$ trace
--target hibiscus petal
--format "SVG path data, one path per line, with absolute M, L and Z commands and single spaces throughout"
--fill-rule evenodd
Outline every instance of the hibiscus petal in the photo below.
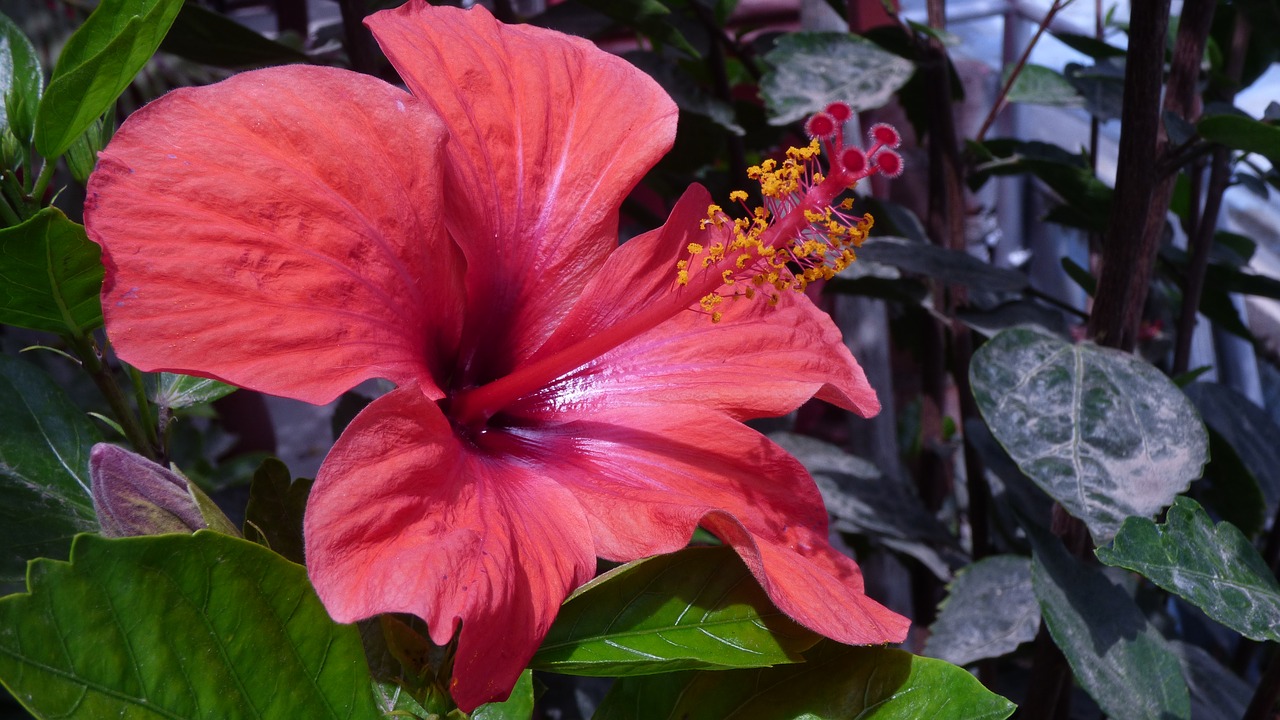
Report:
M 734 547 L 778 607 L 800 623 L 832 639 L 859 645 L 903 640 L 910 622 L 868 597 L 857 564 L 831 547 L 827 538 L 827 517 L 815 484 L 797 461 L 762 435 L 721 413 L 688 406 L 669 406 L 596 408 L 581 414 L 566 413 L 560 425 L 545 421 L 532 428 L 506 430 L 512 446 L 505 449 L 571 490 L 590 518 L 597 553 L 613 560 L 630 560 L 683 547 L 699 523 Z
M 324 462 L 310 495 L 304 524 L 308 573 L 322 601 L 336 621 L 349 622 L 387 612 L 408 612 L 426 620 L 434 643 L 445 645 L 462 623 L 454 665 L 452 695 L 464 712 L 507 695 L 548 629 L 562 601 L 573 588 L 590 578 L 595 567 L 590 530 L 578 503 L 568 491 L 530 468 L 460 442 L 436 404 L 426 399 L 416 387 L 403 387 L 378 399 L 353 420 Z
M 376 14 L 366 21 L 386 54 L 414 94 L 432 104 L 449 128 L 446 207 L 449 229 L 469 259 L 470 311 L 465 343 L 475 357 L 466 384 L 479 384 L 506 374 L 546 339 L 588 278 L 617 243 L 617 210 L 626 193 L 673 144 L 677 113 L 675 105 L 654 81 L 624 60 L 600 50 L 587 41 L 540 28 L 501 25 L 481 6 L 467 11 L 429 6 L 422 0 L 413 0 L 400 8 Z
M 762 297 L 724 301 L 722 321 L 714 324 L 706 314 L 696 311 L 698 297 L 687 296 L 667 321 L 558 379 L 510 408 L 513 414 L 535 416 L 549 409 L 580 405 L 598 407 L 679 402 L 724 410 L 739 419 L 785 414 L 815 396 L 868 417 L 880 411 L 879 400 L 830 317 L 801 293 L 781 292 L 777 306 L 770 306 Z M 535 357 L 545 357 L 591 335 L 609 332 L 627 318 L 659 303 L 669 303 L 671 295 L 684 291 L 675 285 L 677 260 L 688 256 L 686 245 L 707 240 L 698 228 L 711 198 L 703 187 L 695 185 L 685 192 L 664 227 L 628 241 L 616 250 L 590 282 L 560 328 Z
M 102 305 L 111 339 L 121 357 L 144 370 L 165 370 L 211 377 L 265 392 L 324 403 L 365 379 L 376 376 L 433 388 L 432 367 L 453 355 L 461 322 L 461 258 L 445 233 L 439 215 L 444 128 L 425 105 L 387 83 L 343 70 L 293 66 L 244 73 L 212 86 L 174 91 L 132 115 L 107 147 L 89 184 L 85 215 L 89 236 L 102 246 L 107 270 Z

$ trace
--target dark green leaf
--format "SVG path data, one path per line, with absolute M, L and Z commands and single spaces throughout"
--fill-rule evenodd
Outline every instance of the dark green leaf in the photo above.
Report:
M 1197 126 L 1201 136 L 1210 141 L 1222 144 L 1230 148 L 1250 153 L 1257 153 L 1267 158 L 1273 165 L 1280 166 L 1280 128 L 1251 118 L 1232 114 L 1210 115 L 1202 119 Z
M 1210 507 L 1217 516 L 1234 524 L 1249 536 L 1253 536 L 1262 530 L 1269 516 L 1268 504 L 1256 477 L 1230 443 L 1212 425 L 1208 426 L 1210 461 L 1206 467 L 1203 479 L 1197 483 L 1196 496 Z
M 1183 389 L 1199 411 L 1205 423 L 1229 444 L 1254 480 L 1265 501 L 1257 510 L 1268 517 L 1280 503 L 1280 448 L 1274 441 L 1280 434 L 1280 429 L 1267 412 L 1255 405 L 1246 397 L 1226 386 L 1215 383 L 1200 382 L 1189 385 Z
M 1276 299 L 1280 299 L 1280 280 L 1270 276 L 1256 274 L 1219 264 L 1210 264 L 1206 271 L 1205 284 L 1222 292 L 1254 295 Z
M 1069 47 L 1096 60 L 1113 57 L 1123 57 L 1126 53 L 1125 49 L 1116 47 L 1090 36 L 1066 32 L 1054 32 L 1054 36 Z
M 108 540 L 91 534 L 76 537 L 69 562 L 42 559 L 33 564 L 28 577 L 29 592 L 0 599 L 0 678 L 28 708 L 40 716 L 94 719 L 110 717 L 217 718 L 327 718 L 355 720 L 380 718 L 373 703 L 368 670 L 355 626 L 335 625 L 315 595 L 304 569 L 250 542 L 203 530 L 195 535 L 165 535 Z
M 63 154 L 78 136 L 111 106 L 155 52 L 183 4 L 183 0 L 103 0 L 64 46 L 37 114 L 35 144 L 40 154 L 46 158 L 55 158 Z
M 683 670 L 766 666 L 800 661 L 800 651 L 811 646 L 818 636 L 800 626 L 772 606 L 763 590 L 730 547 L 689 549 L 624 565 L 583 586 L 565 603 L 529 667 L 581 675 L 624 676 Z
M 304 564 L 304 550 L 302 523 L 306 503 L 313 481 L 308 479 L 293 480 L 286 464 L 274 458 L 270 458 L 262 463 L 254 474 L 246 511 L 244 534 L 247 539 L 270 548 L 287 559 L 300 564 Z
M 970 374 L 975 399 L 993 434 L 1028 477 L 1088 526 L 1097 544 L 1109 541 L 1127 516 L 1152 517 L 1199 477 L 1207 458 L 1207 435 L 1189 400 L 1170 380 L 1153 367 L 1132 355 L 1086 343 L 1077 346 L 1031 330 L 1017 329 L 1001 332 L 974 354 Z
M 1066 80 L 1061 74 L 1047 67 L 1028 63 L 1022 69 L 1006 97 L 1009 102 L 1015 102 L 1060 107 L 1080 107 L 1084 105 L 1084 101 L 1073 85 Z M 1005 70 L 1006 79 L 1012 67 Z
M 1091 297 L 1095 295 L 1097 290 L 1097 279 L 1086 269 L 1078 264 L 1069 257 L 1063 256 L 1060 261 L 1062 267 L 1067 276 L 1079 286 Z
M 1033 585 L 1046 627 L 1074 671 L 1077 681 L 1113 720 L 1190 719 L 1190 700 L 1179 662 L 1159 632 L 1151 626 L 1130 596 L 1095 569 L 1071 557 L 1059 540 L 1032 523 L 1023 524 L 1035 550 L 1032 571 Z
M 950 534 L 907 485 L 884 478 L 875 466 L 832 445 L 813 438 L 791 433 L 773 433 L 768 437 L 799 460 L 814 477 L 828 510 L 834 518 L 833 528 L 842 532 L 865 536 L 895 551 L 917 559 L 940 579 L 949 579 L 954 569 L 967 565 L 968 559 Z
M 1124 103 L 1124 67 L 1122 62 L 1105 60 L 1093 66 L 1084 66 L 1074 63 L 1068 63 L 1064 70 L 1065 79 L 1076 89 L 1090 113 L 1102 122 L 1120 118 Z
M 39 104 L 43 88 L 43 72 L 36 51 L 21 29 L 6 16 L 0 13 L 0 137 L 10 132 L 18 143 L 24 145 L 30 142 L 36 109 Z
M 764 57 L 771 68 L 761 79 L 760 90 L 769 111 L 771 124 L 783 125 L 803 119 L 837 101 L 848 103 L 855 112 L 878 108 L 889 102 L 893 94 L 906 83 L 914 73 L 914 65 L 910 61 L 885 51 L 871 41 L 848 33 L 797 32 L 787 34 L 778 39 L 776 47 Z
M 680 32 L 671 21 L 671 11 L 661 0 L 577 0 L 578 3 L 601 13 L 618 23 L 644 34 L 658 45 L 670 45 L 695 58 L 699 57 L 699 53 Z
M 183 408 L 214 401 L 233 393 L 238 388 L 215 380 L 173 373 L 162 372 L 147 377 L 147 397 L 156 404 L 173 409 Z
M 857 251 L 858 258 L 873 262 L 891 265 L 907 272 L 920 274 L 948 283 L 952 283 L 989 291 L 1020 291 L 1028 286 L 1028 278 L 1019 271 L 994 266 L 966 253 L 929 244 L 918 243 L 904 238 L 877 236 L 863 244 Z
M 60 210 L 49 206 L 18 226 L 0 230 L 0 322 L 26 328 L 64 334 L 70 333 L 80 334 L 101 326 L 102 320 L 99 293 L 103 276 L 99 247 L 88 239 L 82 226 L 67 219 Z
M 1112 547 L 1099 548 L 1095 553 L 1102 562 L 1138 572 L 1163 588 L 1182 597 L 1204 611 L 1209 617 L 1254 640 L 1280 641 L 1280 586 L 1264 559 L 1238 528 L 1225 521 L 1214 525 L 1201 506 L 1189 497 L 1179 497 L 1168 511 L 1164 525 L 1145 518 L 1128 518 L 1116 536 Z
M 1168 643 L 1182 665 L 1183 675 L 1188 684 L 1191 695 L 1191 716 L 1197 720 L 1238 720 L 1245 716 L 1247 706 L 1253 694 L 1253 688 L 1206 651 L 1196 646 L 1175 640 Z
M 736 122 L 733 106 L 709 93 L 675 62 L 656 53 L 644 51 L 635 51 L 624 54 L 627 60 L 657 81 L 682 111 L 704 116 L 735 135 L 745 135 L 745 130 Z
M 309 62 L 309 58 L 302 52 L 265 37 L 257 32 L 219 13 L 208 10 L 192 2 L 185 2 L 159 49 L 191 61 L 207 65 L 236 69 Z
M 1030 561 L 1027 557 L 1009 555 L 990 556 L 960 571 L 948 589 L 948 595 L 940 607 L 937 619 L 930 629 L 925 654 L 959 665 L 966 665 L 983 659 L 999 657 L 1015 650 L 1020 645 L 1035 638 L 1040 622 L 1040 610 L 1032 587 Z
M 1016 709 L 1011 702 L 986 690 L 972 675 L 952 665 L 889 648 L 843 646 L 827 641 L 806 652 L 804 664 L 763 669 L 710 672 L 689 672 L 626 678 L 617 681 L 596 712 L 593 720 L 846 720 L 850 718 L 873 718 L 877 720 L 1003 720 Z
M 89 459 L 92 446 L 101 438 L 91 422 L 42 371 L 21 359 L 0 355 L 0 452 L 0 488 L 4 499 L 0 504 L 0 582 L 21 581 L 28 560 L 41 555 L 65 556 L 75 533 L 98 529 L 90 492 Z
M 1065 338 L 1069 336 L 1069 329 L 1062 312 L 1057 309 L 1036 301 L 1016 299 L 1001 303 L 989 309 L 984 309 L 972 306 L 956 310 L 956 317 L 970 328 L 986 336 L 993 336 L 1000 331 L 1016 327 L 1034 327 Z

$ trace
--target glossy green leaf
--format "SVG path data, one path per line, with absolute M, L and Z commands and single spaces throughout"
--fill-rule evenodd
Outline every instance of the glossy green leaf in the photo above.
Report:
M 914 73 L 915 68 L 912 62 L 884 50 L 869 40 L 846 33 L 816 32 L 795 32 L 780 36 L 775 47 L 764 58 L 771 68 L 760 80 L 760 92 L 766 102 L 771 124 L 782 125 L 801 120 L 837 101 L 848 103 L 855 112 L 883 107 Z
M 975 399 L 991 431 L 1023 472 L 1074 516 L 1085 522 L 1098 545 L 1109 541 L 1127 516 L 1153 517 L 1200 476 L 1207 459 L 1208 437 L 1190 401 L 1171 381 L 1152 366 L 1131 355 L 1087 343 L 1076 345 L 1031 330 L 1015 329 L 998 334 L 974 354 L 970 374 Z
M 306 503 L 313 481 L 308 479 L 294 479 L 284 462 L 271 458 L 262 463 L 254 474 L 245 515 L 244 534 L 247 539 L 268 547 L 290 560 L 302 564 L 304 560 L 304 548 L 302 524 Z
M 505 701 L 483 704 L 471 714 L 471 720 L 529 720 L 532 716 L 534 708 L 534 690 L 531 671 L 525 670 L 521 675 L 509 698 Z
M 1030 560 L 1024 556 L 1001 555 L 988 557 L 962 570 L 948 588 L 948 595 L 940 606 L 937 619 L 931 627 L 924 654 L 958 665 L 967 665 L 982 659 L 999 657 L 1015 650 L 1019 645 L 1035 638 L 1041 619 L 1039 607 L 1032 586 Z
M 0 452 L 0 582 L 20 582 L 28 560 L 40 556 L 65 556 L 76 533 L 98 529 L 90 491 L 89 458 L 93 444 L 101 439 L 91 420 L 77 408 L 51 379 L 30 363 L 15 357 L 0 355 Z
M 969 560 L 950 533 L 924 505 L 910 486 L 884 477 L 874 465 L 835 446 L 813 438 L 793 433 L 771 433 L 769 438 L 797 458 L 814 477 L 833 521 L 832 527 L 841 532 L 864 536 L 894 551 L 913 557 L 941 579 L 950 579 L 954 570 L 967 564 Z
M 36 149 L 46 158 L 54 158 L 63 154 L 80 134 L 110 107 L 156 51 L 183 4 L 183 0 L 103 0 L 66 43 L 56 65 L 37 114 L 35 136 Z
M 1153 627 L 1126 592 L 1109 581 L 1099 570 L 1072 558 L 1060 541 L 1043 529 L 1029 523 L 1023 525 L 1034 547 L 1032 582 L 1046 626 L 1074 672 L 1078 682 L 1112 720 L 1190 720 L 1189 692 L 1178 660 L 1158 630 Z
M 1231 454 L 1241 467 L 1234 468 L 1235 472 L 1212 473 L 1214 485 L 1207 497 L 1217 510 L 1224 500 L 1229 508 L 1235 499 L 1247 502 L 1252 506 L 1239 509 L 1244 515 L 1244 523 L 1235 523 L 1242 527 L 1260 527 L 1273 513 L 1280 501 L 1280 447 L 1273 439 L 1280 436 L 1280 429 L 1267 412 L 1233 389 L 1217 383 L 1197 382 L 1184 387 L 1184 391 L 1196 407 L 1205 422 L 1220 442 L 1213 449 L 1211 467 L 1223 462 L 1233 465 Z M 1227 519 L 1237 520 L 1229 514 Z
M 0 322 L 26 328 L 64 334 L 71 332 L 81 334 L 102 325 L 102 316 L 99 295 L 103 274 L 99 247 L 87 238 L 84 227 L 67 219 L 60 210 L 49 206 L 18 226 L 0 230 Z
M 28 578 L 29 592 L 0 599 L 0 679 L 22 703 L 39 716 L 94 719 L 110 717 L 213 718 L 305 718 L 378 719 L 357 628 L 334 624 L 313 592 L 304 569 L 255 544 L 205 530 L 196 534 L 107 539 L 92 535 L 77 536 L 69 562 L 42 559 L 32 565 Z
M 215 401 L 235 391 L 236 387 L 211 379 L 172 373 L 162 372 L 147 377 L 147 393 L 150 400 L 158 405 L 176 409 Z
M 595 676 L 640 675 L 690 669 L 758 667 L 800 661 L 800 652 L 813 644 L 818 638 L 776 609 L 737 555 L 729 547 L 697 548 L 629 563 L 588 583 L 567 600 L 529 666 L 534 669 Z
M 221 14 L 189 2 L 183 5 L 160 46 L 164 51 L 197 63 L 219 67 L 238 69 L 307 62 L 309 58 L 302 52 L 273 40 Z
M 616 682 L 594 716 L 594 720 L 841 720 L 856 718 L 864 720 L 1000 720 L 1011 715 L 1016 707 L 1004 698 L 990 692 L 965 670 L 941 661 L 919 657 L 900 650 L 877 647 L 849 647 L 826 641 L 805 653 L 805 663 L 765 669 L 678 673 L 624 678 Z
M 1060 107 L 1080 107 L 1084 105 L 1084 100 L 1072 84 L 1059 73 L 1047 67 L 1028 63 L 1021 70 L 1008 93 L 1007 100 L 1013 102 Z M 1007 68 L 1005 74 L 1006 79 L 1012 68 Z
M 1128 518 L 1110 546 L 1095 551 L 1101 562 L 1135 571 L 1200 608 L 1209 617 L 1251 639 L 1280 641 L 1280 584 L 1258 551 L 1236 527 L 1224 521 L 1215 525 L 1199 504 L 1187 497 L 1179 497 L 1167 513 L 1165 523 L 1159 524 L 1145 518 Z
M 1197 127 L 1202 137 L 1212 142 L 1217 142 L 1230 148 L 1264 156 L 1275 166 L 1280 166 L 1280 127 L 1244 116 L 1228 114 L 1206 116 L 1198 123 Z
M 32 134 L 35 114 L 43 91 L 44 77 L 37 52 L 28 38 L 7 16 L 0 14 L 0 138 L 6 133 L 11 133 L 21 145 L 28 143 Z

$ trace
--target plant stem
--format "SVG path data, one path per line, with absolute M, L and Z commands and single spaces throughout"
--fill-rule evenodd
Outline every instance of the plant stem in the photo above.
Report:
M 91 337 L 79 334 L 67 336 L 82 365 L 93 381 L 107 402 L 129 441 L 136 451 L 149 459 L 156 460 L 156 453 L 132 408 L 108 367 L 103 363 L 101 354 Z
M 1230 175 L 1228 164 L 1230 151 L 1220 147 L 1214 153 L 1205 205 L 1193 234 L 1189 239 L 1191 253 L 1178 324 L 1174 357 L 1171 375 L 1176 376 L 1188 371 L 1191 347 L 1208 266 L 1219 212 Z
M 1134 0 L 1131 6 L 1130 42 L 1125 76 L 1125 88 L 1116 184 L 1108 228 L 1102 250 L 1102 270 L 1090 325 L 1090 334 L 1099 344 L 1131 351 L 1136 343 L 1142 308 L 1147 295 L 1159 237 L 1145 231 L 1155 183 L 1153 161 L 1156 157 L 1164 51 L 1169 9 L 1168 0 Z
M 30 194 L 31 201 L 38 209 L 42 203 L 43 197 L 52 179 L 57 167 L 58 158 L 53 158 L 45 161 L 37 178 Z

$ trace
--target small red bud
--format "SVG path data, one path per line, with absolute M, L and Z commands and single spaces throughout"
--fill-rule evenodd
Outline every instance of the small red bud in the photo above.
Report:
M 904 163 L 902 157 L 895 151 L 883 149 L 875 155 L 875 163 L 878 170 L 882 175 L 892 178 L 900 175 L 904 168 Z
M 836 122 L 842 124 L 848 121 L 852 116 L 852 111 L 849 105 L 843 102 L 834 102 L 827 107 L 825 113 L 834 118 Z
M 882 145 L 891 148 L 895 148 L 899 146 L 901 141 L 900 133 L 892 126 L 884 123 L 879 123 L 872 126 L 868 134 L 870 140 L 874 143 Z
M 861 173 L 866 169 L 867 163 L 865 154 L 861 149 L 851 147 L 844 150 L 840 156 L 840 162 L 845 171 L 856 174 Z
M 817 138 L 828 138 L 835 134 L 838 127 L 836 120 L 829 113 L 817 113 L 809 118 L 805 125 L 805 131 L 810 137 Z

